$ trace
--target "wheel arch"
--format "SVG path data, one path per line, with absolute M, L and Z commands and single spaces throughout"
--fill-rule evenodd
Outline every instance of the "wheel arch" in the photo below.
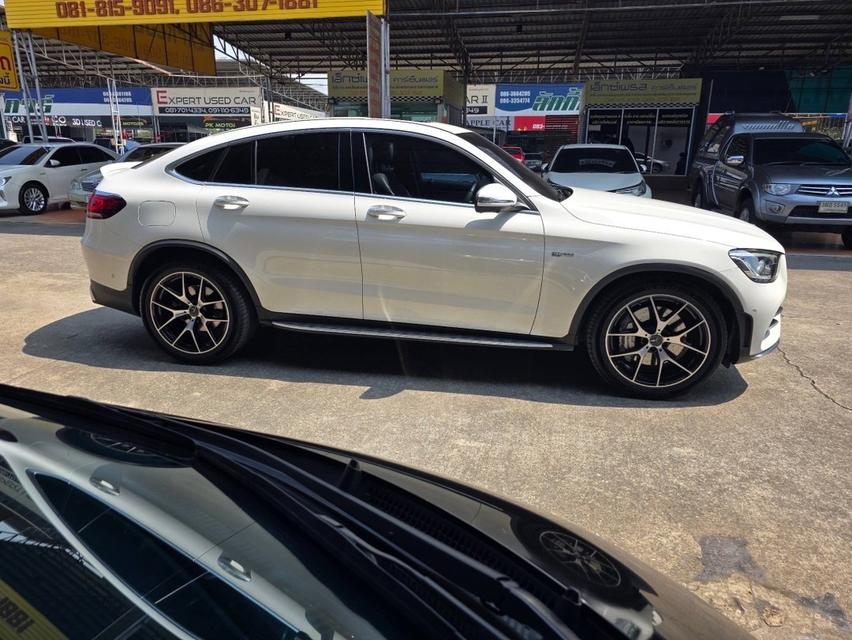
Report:
M 719 305 L 728 328 L 728 343 L 723 360 L 725 364 L 735 363 L 739 358 L 742 348 L 751 337 L 751 316 L 746 313 L 739 299 L 731 287 L 715 274 L 694 266 L 664 263 L 653 263 L 626 267 L 616 271 L 601 279 L 586 294 L 578 307 L 570 326 L 569 332 L 562 340 L 572 345 L 580 345 L 589 318 L 596 302 L 613 289 L 631 281 L 646 281 L 650 278 L 656 277 L 703 285 L 705 289 Z
M 195 258 L 208 263 L 212 263 L 231 272 L 238 280 L 252 301 L 255 311 L 259 315 L 262 309 L 258 296 L 248 276 L 237 263 L 221 250 L 201 242 L 189 240 L 164 240 L 149 244 L 137 253 L 132 262 L 128 274 L 128 288 L 130 289 L 134 312 L 138 315 L 140 298 L 144 284 L 153 271 L 160 265 L 171 260 L 185 260 Z
M 742 187 L 737 195 L 736 206 L 736 212 L 739 212 L 739 209 L 745 200 L 747 199 L 752 201 L 753 206 L 755 206 L 756 202 L 755 196 L 750 187 Z

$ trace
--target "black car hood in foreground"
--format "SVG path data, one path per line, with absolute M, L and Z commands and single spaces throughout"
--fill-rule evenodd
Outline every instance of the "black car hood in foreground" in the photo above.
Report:
M 680 638 L 721 640 L 750 637 L 687 591 L 639 562 L 585 534 L 562 526 L 500 498 L 421 472 L 357 454 L 225 427 L 0 386 L 0 638 L 127 638 L 275 639 L 412 638 Z

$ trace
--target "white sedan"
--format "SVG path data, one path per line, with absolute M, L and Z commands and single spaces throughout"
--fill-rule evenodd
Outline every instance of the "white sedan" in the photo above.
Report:
M 71 182 L 76 178 L 116 159 L 116 155 L 112 152 L 92 144 L 80 143 L 60 144 L 29 144 L 19 145 L 0 150 L 0 210 L 18 209 L 23 214 L 42 214 L 50 204 L 62 204 L 68 201 Z
M 548 167 L 544 177 L 549 182 L 558 187 L 578 187 L 650 198 L 652 194 L 632 153 L 624 145 L 600 144 L 573 144 L 560 147 Z

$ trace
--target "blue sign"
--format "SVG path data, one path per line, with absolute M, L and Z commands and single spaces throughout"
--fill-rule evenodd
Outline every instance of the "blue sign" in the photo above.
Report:
M 50 102 L 54 104 L 109 104 L 108 92 L 106 88 L 41 88 L 41 94 L 44 98 L 51 97 Z M 117 92 L 118 105 L 151 106 L 151 92 L 148 88 L 133 87 L 131 88 L 119 88 Z M 5 101 L 22 100 L 20 92 L 4 92 Z M 35 98 L 35 92 L 31 90 L 31 97 Z
M 578 115 L 580 111 L 583 92 L 584 83 L 572 83 L 568 84 L 500 84 L 496 85 L 495 100 L 496 114 L 501 115 Z

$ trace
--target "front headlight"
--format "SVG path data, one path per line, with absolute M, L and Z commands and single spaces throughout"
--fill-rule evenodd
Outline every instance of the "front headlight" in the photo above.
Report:
M 794 185 L 785 183 L 768 183 L 762 185 L 762 189 L 767 193 L 778 196 L 783 196 L 792 192 Z
M 644 180 L 636 185 L 627 188 L 615 190 L 616 193 L 633 195 L 636 196 L 640 196 L 644 195 L 647 189 L 647 186 Z
M 774 281 L 777 274 L 781 254 L 773 251 L 750 249 L 734 249 L 729 251 L 729 255 L 735 264 L 752 280 L 756 282 L 768 283 Z
M 11 176 L 2 176 L 4 177 L 0 177 L 0 189 L 4 188 L 11 179 Z

